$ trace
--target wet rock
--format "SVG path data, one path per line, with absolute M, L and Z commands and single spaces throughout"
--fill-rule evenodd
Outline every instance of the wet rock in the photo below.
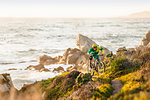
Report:
M 57 59 L 58 63 L 57 61 L 57 64 L 66 64 L 66 63 L 63 59 L 62 60 L 63 56 L 58 56 L 54 58 Z
M 64 68 L 60 66 L 58 68 L 54 68 L 53 72 L 57 71 L 58 72 L 64 72 Z
M 44 72 L 49 72 L 51 71 L 46 68 L 42 68 L 41 70 L 40 68 L 40 72 L 46 71 Z
M 35 65 L 31 65 L 24 70 L 30 69 L 28 70 L 37 70 L 41 72 L 42 71 L 47 71 L 45 72 L 50 71 L 43 66 L 45 65 L 39 64 L 37 65 L 33 66 Z
M 52 58 L 52 57 L 45 55 L 43 55 L 39 57 L 39 63 L 45 65 L 55 64 L 59 61 L 55 58 Z
M 7 69 L 10 70 L 18 70 L 15 68 L 9 68 L 11 69 Z

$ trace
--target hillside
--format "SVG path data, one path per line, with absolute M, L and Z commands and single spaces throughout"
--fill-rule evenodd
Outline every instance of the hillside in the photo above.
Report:
M 139 12 L 131 14 L 127 16 L 123 16 L 123 18 L 150 18 L 150 11 L 142 11 L 144 12 Z

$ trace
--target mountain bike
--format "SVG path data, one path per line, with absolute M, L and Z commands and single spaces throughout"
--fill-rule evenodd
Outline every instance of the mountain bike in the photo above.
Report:
M 95 59 L 93 56 L 93 61 L 92 59 L 91 63 L 89 59 L 88 73 L 92 73 L 91 74 L 93 77 L 95 70 L 99 75 L 101 72 L 100 73 L 101 69 L 103 74 L 105 71 L 105 65 L 104 63 L 100 58 L 98 62 L 98 59 Z M 101 56 L 103 55 L 98 55 Z

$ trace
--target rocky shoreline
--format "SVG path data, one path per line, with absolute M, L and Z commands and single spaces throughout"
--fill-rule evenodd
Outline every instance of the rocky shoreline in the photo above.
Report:
M 76 46 L 77 44 L 78 48 L 70 48 L 66 49 L 64 53 L 63 52 L 63 56 L 58 56 L 53 58 L 49 56 L 45 55 L 40 56 L 39 59 L 39 64 L 37 65 L 31 65 L 25 69 L 33 70 L 37 70 L 41 72 L 42 71 L 48 71 L 48 69 L 44 68 L 44 65 L 59 64 L 72 64 L 72 66 L 71 66 L 66 70 L 68 71 L 70 71 L 68 72 L 75 70 L 73 69 L 80 71 L 84 71 L 86 72 L 88 64 L 89 59 L 89 55 L 87 54 L 88 50 L 93 46 L 91 45 L 95 43 L 94 41 L 87 37 L 83 35 L 79 34 L 76 38 Z M 111 52 L 107 49 L 108 48 L 103 47 L 105 52 L 104 51 L 104 56 L 105 56 Z M 59 69 L 55 69 L 55 71 L 59 71 Z M 100 58 L 103 59 L 105 58 Z
M 126 75 L 126 74 L 134 72 L 133 69 L 136 65 L 136 70 L 140 70 L 138 66 L 145 68 L 136 73 L 140 73 L 141 77 L 144 77 L 145 84 L 149 83 L 149 72 L 147 72 L 149 69 L 148 65 L 150 60 L 150 51 L 149 53 L 150 45 L 150 31 L 148 31 L 145 36 L 141 41 L 141 45 L 134 48 L 129 48 L 123 47 L 118 49 L 116 55 L 113 55 L 109 57 L 110 52 L 111 53 L 108 49 L 104 47 L 104 58 L 101 59 L 106 63 L 106 67 L 108 67 L 106 72 L 102 75 L 98 76 L 99 77 L 93 79 L 91 75 L 87 73 L 87 69 L 89 58 L 87 52 L 95 42 L 90 39 L 87 37 L 80 34 L 77 36 L 76 41 L 78 48 L 69 48 L 64 52 L 63 56 L 60 56 L 52 58 L 52 57 L 45 55 L 40 56 L 39 59 L 39 64 L 37 65 L 31 65 L 25 69 L 28 70 L 36 70 L 41 72 L 44 71 L 50 71 L 44 67 L 45 65 L 58 64 L 72 64 L 72 66 L 68 67 L 66 71 L 60 66 L 59 67 L 54 69 L 53 71 L 55 71 L 63 73 L 62 75 L 52 78 L 45 80 L 40 81 L 29 85 L 26 85 L 19 91 L 16 90 L 13 85 L 9 74 L 0 74 L 0 97 L 5 98 L 1 100 L 18 100 L 23 97 L 25 98 L 21 100 L 57 100 L 71 100 L 73 99 L 78 100 L 82 99 L 83 100 L 88 100 L 101 97 L 100 98 L 104 100 L 105 100 L 110 97 L 112 99 L 109 100 L 116 100 L 117 96 L 115 97 L 111 97 L 113 89 L 111 85 L 111 80 L 120 77 L 120 75 Z M 118 59 L 123 59 L 124 61 L 125 62 L 121 63 L 125 67 L 124 72 L 120 67 L 117 69 L 113 69 L 113 63 Z M 101 89 L 106 89 L 107 93 L 102 93 Z M 143 87 L 144 91 L 149 91 L 149 84 L 147 90 Z M 144 69 L 146 74 L 141 74 Z M 99 97 L 94 94 L 98 93 Z M 125 57 L 125 59 L 123 58 L 118 58 L 121 57 Z M 119 63 L 121 62 L 117 62 L 115 63 Z M 13 99 L 16 98 L 18 99 Z

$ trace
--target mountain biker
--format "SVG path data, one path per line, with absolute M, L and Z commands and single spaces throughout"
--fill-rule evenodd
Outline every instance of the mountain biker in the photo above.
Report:
M 92 47 L 88 52 L 88 53 L 90 56 L 90 64 L 94 56 L 94 59 L 97 59 L 99 63 L 99 52 L 101 49 L 102 55 L 102 57 L 104 53 L 104 49 L 100 46 L 95 45 L 97 44 L 93 44 Z

